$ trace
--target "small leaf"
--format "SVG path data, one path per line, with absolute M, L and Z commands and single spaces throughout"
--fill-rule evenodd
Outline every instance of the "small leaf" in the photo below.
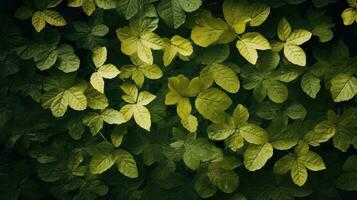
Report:
M 258 145 L 250 144 L 247 149 L 244 153 L 244 164 L 246 168 L 250 171 L 255 171 L 261 169 L 272 156 L 273 154 L 273 148 L 271 144 L 269 143 L 267 143 L 263 145 Z
M 106 65 L 102 65 L 98 70 L 97 73 L 102 77 L 108 79 L 112 79 L 116 77 L 120 72 L 113 64 L 104 64 Z
M 136 164 L 136 163 L 133 157 L 130 153 L 126 151 L 121 149 L 117 149 L 114 154 L 115 154 L 115 160 L 117 167 L 118 171 L 124 175 L 130 178 L 137 178 L 138 176 L 138 170 Z
M 107 51 L 106 47 L 98 47 L 93 50 L 92 60 L 96 67 L 97 68 L 101 67 L 106 61 L 107 59 Z
M 306 64 L 306 56 L 304 51 L 299 46 L 292 44 L 286 43 L 284 46 L 284 54 L 287 59 L 292 63 L 301 66 L 305 66 Z
M 291 33 L 292 30 L 290 25 L 286 18 L 282 18 L 279 23 L 278 26 L 278 36 L 280 40 L 285 41 L 286 41 Z
M 309 95 L 312 98 L 316 98 L 317 93 L 319 92 L 321 87 L 320 80 L 319 78 L 315 76 L 311 73 L 307 73 L 303 75 L 301 81 L 301 87 L 305 93 Z
M 39 32 L 45 27 L 46 23 L 45 18 L 44 20 L 44 15 L 42 11 L 38 11 L 34 13 L 32 17 L 32 24 L 37 32 Z
M 292 32 L 291 33 L 287 39 L 286 42 L 287 43 L 295 45 L 300 45 L 306 42 L 307 41 L 311 39 L 312 33 L 306 30 L 302 29 L 297 29 Z
M 357 79 L 354 77 L 350 75 L 346 74 L 338 74 L 338 75 L 332 78 L 331 81 L 331 85 L 330 90 L 333 100 L 336 102 L 346 101 L 351 99 L 356 95 L 357 91 Z
M 291 175 L 293 182 L 299 186 L 300 186 L 304 185 L 306 181 L 308 176 L 307 171 L 307 170 L 304 165 L 304 164 L 298 161 L 295 161 L 294 165 L 292 167 L 291 171 Z
M 252 124 L 246 124 L 239 128 L 239 131 L 240 133 L 246 141 L 250 143 L 259 145 L 260 144 L 265 144 L 268 140 L 268 135 L 266 131 L 260 127 L 256 125 Z
M 211 88 L 200 93 L 197 97 L 195 102 L 195 106 L 199 113 L 204 117 L 214 122 L 220 123 L 223 119 L 222 116 L 224 116 L 224 112 L 232 103 L 231 99 L 225 93 L 220 90 L 215 88 Z
M 56 11 L 52 10 L 45 10 L 41 13 L 43 13 L 43 19 L 49 24 L 55 26 L 64 26 L 68 23 L 66 21 L 60 13 Z
M 98 72 L 94 72 L 91 76 L 90 78 L 90 82 L 93 87 L 94 88 L 101 93 L 104 93 L 104 79 L 100 76 Z
M 136 105 L 131 109 L 133 109 L 133 113 L 135 121 L 139 126 L 148 131 L 150 131 L 151 123 L 151 116 L 149 110 L 145 107 L 141 105 Z

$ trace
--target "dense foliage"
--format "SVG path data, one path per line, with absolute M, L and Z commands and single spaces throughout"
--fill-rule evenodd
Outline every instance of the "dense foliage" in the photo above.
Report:
M 0 2 L 0 153 L 0 200 L 70 199 L 81 200 L 104 199 L 133 200 L 191 200 L 200 199 L 235 200 L 284 200 L 303 199 L 324 200 L 357 199 L 357 55 L 357 0 L 106 0 L 5 0 Z

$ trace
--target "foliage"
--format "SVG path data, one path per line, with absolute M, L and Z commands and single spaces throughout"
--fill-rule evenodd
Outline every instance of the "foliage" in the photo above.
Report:
M 33 199 L 91 200 L 98 199 L 153 200 L 184 200 L 207 199 L 232 200 L 357 199 L 357 48 L 357 4 L 356 0 L 148 0 L 6 0 L 0 2 L 0 183 L 1 187 L 0 200 Z

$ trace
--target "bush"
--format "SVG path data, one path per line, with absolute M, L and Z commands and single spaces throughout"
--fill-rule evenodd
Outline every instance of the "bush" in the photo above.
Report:
M 79 200 L 106 199 L 129 200 L 188 200 L 203 199 L 232 200 L 357 199 L 357 55 L 357 0 L 311 0 L 107 0 L 6 0 L 0 2 L 0 145 L 0 200 L 72 199 Z

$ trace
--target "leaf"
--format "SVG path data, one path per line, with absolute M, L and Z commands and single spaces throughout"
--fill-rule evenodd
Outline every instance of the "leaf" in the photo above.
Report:
M 66 21 L 60 13 L 56 11 L 52 10 L 44 10 L 42 13 L 42 19 L 43 19 L 49 24 L 55 26 L 64 26 L 68 23 Z
M 264 50 L 271 49 L 270 45 L 267 39 L 264 38 L 260 33 L 256 32 L 249 32 L 251 33 L 246 33 L 237 41 L 236 46 L 243 57 L 252 64 L 256 64 L 258 57 L 257 51 L 255 50 Z
M 198 94 L 198 95 L 195 102 L 195 106 L 199 113 L 204 117 L 214 122 L 218 123 L 222 121 L 222 116 L 224 116 L 224 112 L 232 103 L 231 99 L 225 93 L 220 90 L 215 88 L 211 88 L 204 91 Z
M 165 42 L 164 53 L 163 58 L 165 67 L 166 66 L 168 66 L 177 55 L 178 54 L 184 56 L 190 56 L 193 52 L 193 48 L 190 41 L 180 36 L 176 35 L 172 37 L 170 41 Z
M 182 25 L 185 21 L 186 19 L 186 15 L 184 11 L 182 9 L 180 5 L 180 1 L 182 0 L 162 0 L 158 5 L 157 9 L 160 16 L 165 22 L 167 24 L 170 26 L 175 28 L 176 29 Z
M 268 135 L 265 130 L 258 126 L 253 124 L 246 124 L 239 128 L 239 132 L 247 142 L 254 144 L 260 145 L 261 144 L 265 144 L 268 140 Z
M 225 193 L 230 193 L 234 192 L 237 188 L 239 183 L 239 178 L 237 174 L 233 171 L 229 170 L 225 170 L 220 168 L 217 168 L 209 170 L 208 175 L 209 178 L 211 182 L 215 185 L 222 191 Z
M 310 170 L 315 171 L 319 171 L 325 169 L 326 169 L 325 165 L 321 157 L 317 154 L 311 151 L 309 151 L 309 152 L 300 156 L 298 156 L 299 161 L 301 161 L 304 165 L 304 166 Z
M 201 6 L 202 2 L 202 0 L 179 0 L 180 5 L 182 9 L 186 12 L 192 12 L 196 10 Z
M 234 39 L 234 35 L 230 32 L 229 31 L 227 24 L 222 20 L 221 19 L 212 17 L 210 13 L 201 15 L 196 21 L 196 25 L 193 28 L 191 34 L 191 38 L 193 42 L 199 46 L 203 47 L 207 47 L 212 44 L 217 43 L 222 43 L 218 41 L 220 40 L 220 38 L 226 34 L 228 38 L 227 42 L 225 40 L 224 43 L 228 43 L 229 42 Z
M 107 59 L 107 51 L 106 47 L 98 47 L 93 50 L 92 60 L 95 65 L 96 69 L 97 68 L 101 67 L 106 61 Z
M 237 93 L 240 87 L 240 83 L 238 78 L 234 71 L 228 67 L 224 65 L 220 64 L 212 63 L 214 64 L 210 65 L 210 69 L 209 69 L 212 74 L 216 84 L 223 88 L 225 90 L 231 93 Z
M 337 178 L 336 183 L 336 187 L 343 190 L 348 191 L 355 191 L 357 188 L 357 173 L 355 172 L 347 172 L 349 173 L 344 173 L 340 176 Z
M 151 116 L 149 110 L 145 107 L 141 105 L 136 105 L 132 107 L 133 111 L 133 113 L 135 121 L 139 126 L 148 131 L 150 131 L 151 123 Z
M 273 148 L 271 144 L 269 143 L 265 143 L 267 144 L 259 145 L 250 144 L 244 153 L 244 166 L 250 171 L 255 171 L 261 169 L 272 156 L 273 154 Z
M 127 20 L 130 19 L 138 13 L 139 9 L 139 1 L 137 0 L 118 0 L 117 5 L 117 9 L 121 11 Z
M 212 140 L 224 140 L 236 132 L 236 128 L 231 126 L 232 125 L 226 124 L 211 124 L 207 129 L 208 137 Z
M 37 32 L 39 32 L 45 27 L 46 23 L 45 18 L 44 20 L 44 15 L 42 11 L 38 11 L 34 13 L 32 17 L 32 24 Z
M 71 45 L 66 44 L 62 44 L 56 49 L 58 57 L 57 62 L 57 68 L 62 71 L 66 73 L 74 72 L 78 70 L 80 65 L 80 61 L 78 57 L 74 54 L 74 50 Z
M 195 170 L 199 168 L 200 162 L 206 162 L 217 159 L 217 160 L 222 159 L 222 154 L 221 149 L 220 149 L 216 147 L 212 144 L 207 141 L 209 140 L 203 139 L 195 139 L 197 140 L 190 141 L 187 143 L 185 143 L 185 149 L 183 155 L 183 160 L 186 166 L 190 168 L 191 170 Z
M 225 140 L 225 143 L 229 149 L 230 148 L 233 151 L 237 151 L 239 149 L 243 147 L 244 143 L 244 139 L 241 135 L 241 134 L 236 133 L 232 135 Z
M 303 75 L 301 81 L 301 87 L 305 93 L 311 97 L 312 98 L 316 98 L 317 93 L 319 92 L 321 87 L 320 83 L 320 79 L 315 76 L 311 73 L 307 73 Z
M 278 27 L 278 33 L 277 31 L 278 36 L 281 41 L 286 41 L 291 33 L 292 29 L 289 23 L 286 18 L 282 18 L 279 22 Z
M 89 164 L 89 168 L 91 173 L 96 174 L 100 174 L 106 171 L 110 168 L 112 167 L 115 162 L 115 160 L 112 154 L 107 152 L 103 152 L 99 154 L 93 156 Z
M 243 106 L 244 105 L 238 104 L 234 110 L 233 113 L 232 117 L 233 117 L 235 124 L 240 126 L 244 124 L 248 121 L 249 117 L 249 114 L 248 109 Z
M 101 116 L 97 113 L 94 113 L 92 112 L 88 114 L 82 119 L 83 124 L 89 127 L 92 135 L 96 135 L 103 127 L 103 120 Z
M 291 175 L 293 182 L 299 186 L 303 186 L 305 183 L 307 179 L 308 173 L 307 175 L 307 170 L 302 162 L 296 161 L 292 167 L 291 171 Z
M 102 65 L 97 71 L 98 75 L 104 78 L 108 79 L 112 79 L 116 77 L 120 72 L 113 64 L 104 64 L 106 65 Z
M 297 29 L 293 31 L 292 31 L 288 38 L 287 37 L 286 43 L 296 45 L 300 45 L 311 39 L 312 33 L 306 30 L 302 29 Z
M 146 77 L 150 79 L 159 79 L 161 78 L 163 74 L 161 70 L 158 66 L 154 64 L 155 65 L 144 65 L 139 67 L 140 70 L 145 76 Z
M 146 91 L 143 91 L 139 93 L 138 97 L 136 103 L 137 101 L 137 105 L 147 105 L 151 102 L 156 98 L 156 96 L 152 94 L 151 93 Z
M 138 171 L 136 163 L 133 157 L 130 153 L 126 151 L 121 149 L 117 149 L 114 154 L 115 154 L 115 160 L 117 167 L 118 171 L 124 175 L 130 178 L 137 178 L 138 176 Z
M 277 103 L 281 103 L 285 101 L 288 97 L 288 90 L 286 86 L 282 83 L 278 81 L 267 80 L 263 82 L 264 89 L 265 88 L 266 88 L 268 97 L 274 102 Z
M 104 92 L 104 80 L 101 75 L 97 72 L 95 72 L 91 75 L 90 80 L 90 82 L 93 87 L 94 88 L 98 91 L 103 94 Z
M 357 79 L 354 77 L 350 75 L 346 74 L 338 74 L 338 75 L 332 78 L 331 81 L 331 85 L 330 90 L 333 100 L 336 102 L 346 101 L 351 99 L 356 95 L 357 91 Z
M 194 187 L 196 191 L 201 198 L 207 198 L 212 196 L 216 193 L 217 189 L 215 185 L 212 184 L 208 177 L 209 176 L 204 175 L 200 175 L 195 182 Z
M 287 59 L 292 63 L 301 66 L 305 66 L 306 64 L 306 57 L 305 52 L 300 48 L 302 47 L 296 46 L 298 45 L 286 43 L 284 46 L 284 54 Z
M 343 19 L 344 26 L 345 25 L 352 25 L 356 19 L 356 14 L 357 16 L 355 9 L 351 8 L 349 8 L 345 9 L 342 13 L 341 16 Z
M 300 104 L 293 104 L 291 105 L 287 108 L 285 112 L 290 118 L 295 120 L 297 119 L 301 119 L 301 120 L 305 119 L 307 112 L 305 108 L 306 107 L 304 107 Z
M 122 113 L 116 110 L 111 108 L 106 108 L 101 114 L 102 119 L 107 123 L 110 124 L 116 124 L 118 125 L 124 123 L 125 121 L 123 117 Z
M 289 153 L 280 159 L 276 162 L 275 161 L 274 168 L 274 173 L 279 174 L 285 174 L 292 169 L 292 168 L 296 161 L 296 156 L 293 154 Z

